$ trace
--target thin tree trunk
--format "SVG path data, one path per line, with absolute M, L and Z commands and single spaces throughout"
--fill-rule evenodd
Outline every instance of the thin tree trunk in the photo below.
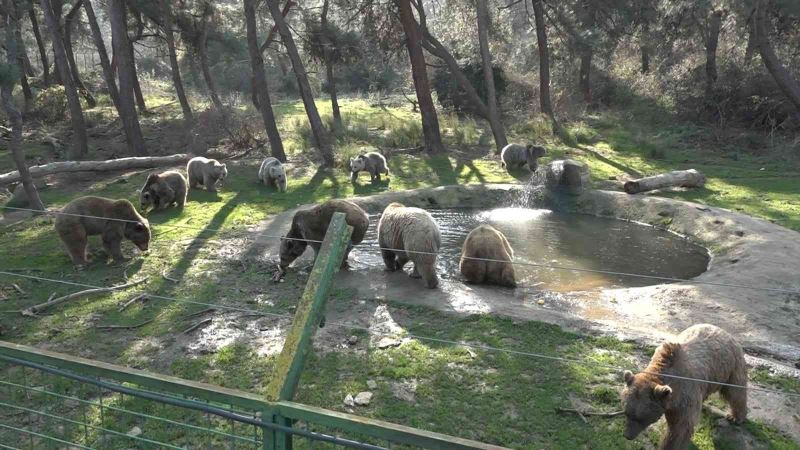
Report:
M 24 98 L 24 108 L 22 114 L 25 115 L 31 110 L 33 103 L 33 95 L 29 84 L 24 54 L 25 50 L 22 34 L 21 22 L 19 18 L 21 15 L 19 5 L 14 5 L 13 17 L 14 27 L 15 42 L 17 46 L 16 56 L 20 70 L 20 82 Z M 9 16 L 13 12 L 8 12 Z
M 164 15 L 165 21 L 164 30 L 167 43 L 173 83 L 183 112 L 184 121 L 187 125 L 191 125 L 194 121 L 192 110 L 185 92 L 179 66 L 173 31 L 173 19 L 171 6 L 168 2 L 164 2 Z
M 647 21 L 643 21 L 640 39 L 641 67 L 641 73 L 648 73 L 650 69 L 649 36 L 649 24 Z
M 593 97 L 591 87 L 591 75 L 593 52 L 593 48 L 592 44 L 588 39 L 580 38 L 580 57 L 579 88 L 582 93 L 584 101 L 587 105 L 591 105 L 593 101 Z M 579 12 L 581 16 L 581 24 L 584 31 L 590 31 L 594 27 L 595 21 L 595 6 L 592 0 L 584 0 L 582 5 L 579 6 Z
M 749 66 L 752 60 L 752 57 L 758 49 L 757 43 L 755 38 L 752 32 L 752 28 L 751 26 L 748 32 L 748 38 L 744 58 L 744 65 Z
M 105 82 L 109 91 L 110 96 L 119 116 L 122 116 L 119 97 L 119 91 L 116 84 L 115 75 L 111 65 L 99 25 L 92 5 L 91 0 L 83 0 L 83 6 L 86 12 L 88 22 L 91 30 L 94 43 L 97 49 Z
M 487 103 L 489 118 L 496 145 L 496 149 L 495 153 L 498 154 L 508 143 L 500 117 L 498 108 L 493 74 L 492 57 L 490 53 L 488 39 L 488 32 L 490 21 L 488 8 L 485 0 L 477 0 L 477 16 L 480 50 L 482 62 L 482 68 L 487 91 Z
M 706 73 L 706 82 L 705 91 L 707 99 L 711 99 L 713 95 L 713 88 L 718 76 L 716 60 L 718 43 L 722 19 L 722 11 L 713 11 L 709 19 L 706 40 L 706 65 L 705 69 Z
M 69 71 L 69 65 L 57 22 L 49 0 L 40 0 L 46 24 L 50 34 L 53 45 L 55 64 L 65 90 L 70 114 L 70 118 L 73 130 L 73 141 L 70 154 L 72 158 L 77 159 L 85 156 L 88 152 L 88 139 L 85 121 L 82 109 L 76 88 L 71 78 Z
M 64 46 L 72 78 L 79 92 L 85 100 L 90 109 L 95 107 L 97 103 L 94 97 L 82 81 L 74 55 L 72 41 L 72 33 L 76 20 L 79 20 L 80 13 L 83 0 L 78 0 L 72 6 L 66 16 L 64 22 L 63 37 Z
M 109 18 L 112 34 L 112 45 L 114 53 L 117 57 L 119 85 L 120 118 L 123 124 L 125 131 L 128 150 L 135 155 L 148 155 L 147 149 L 141 131 L 136 109 L 130 94 L 133 90 L 133 62 L 127 30 L 127 17 L 125 5 L 125 0 L 109 0 Z
M 28 14 L 37 45 L 43 70 L 42 76 L 44 85 L 48 87 L 50 83 L 49 68 L 49 64 L 46 47 L 40 31 L 36 14 L 33 4 L 31 4 Z
M 800 84 L 780 61 L 774 51 L 769 41 L 767 28 L 766 11 L 767 5 L 761 1 L 756 1 L 755 6 L 755 10 L 751 19 L 751 32 L 755 37 L 761 57 L 765 66 L 774 79 L 781 90 L 794 106 L 798 114 L 800 114 Z
M 260 48 L 261 53 L 264 53 L 274 39 L 277 32 L 277 24 L 274 24 Z M 291 9 L 296 3 L 292 0 L 288 0 L 284 6 L 281 12 L 282 17 L 286 18 Z
M 11 133 L 9 145 L 15 164 L 18 168 L 25 193 L 29 201 L 29 208 L 43 211 L 44 207 L 34 184 L 26 163 L 22 147 L 22 130 L 23 124 L 22 115 L 14 105 L 12 95 L 14 81 L 12 77 L 5 77 L 0 89 L 0 101 L 11 125 Z M 3 0 L 3 8 L 6 12 L 5 19 L 6 41 L 5 45 L 6 51 L 7 64 L 12 67 L 16 64 L 18 59 L 17 50 L 20 43 L 17 34 L 19 21 L 18 12 L 11 0 Z
M 253 84 L 254 94 L 258 101 L 258 106 L 270 144 L 271 155 L 282 162 L 286 162 L 286 158 L 281 137 L 277 127 L 270 99 L 262 55 L 259 47 L 256 18 L 255 0 L 244 0 L 244 12 L 246 24 L 247 40 L 250 59 L 253 75 Z
M 401 21 L 406 37 L 406 45 L 411 64 L 412 74 L 421 116 L 425 146 L 430 153 L 439 153 L 445 151 L 441 138 L 438 119 L 432 97 L 429 82 L 427 75 L 425 59 L 421 44 L 421 34 L 411 8 L 410 0 L 395 0 L 399 8 Z
M 215 82 L 209 68 L 207 53 L 207 46 L 208 24 L 205 24 L 201 33 L 199 45 L 197 47 L 197 51 L 201 67 L 201 71 L 211 99 L 214 106 L 221 114 L 225 115 L 225 111 L 224 106 L 218 94 Z
M 138 78 L 138 73 L 136 67 L 134 45 L 132 40 L 128 39 L 128 52 L 130 56 L 131 65 L 129 69 L 131 73 L 132 85 L 136 105 L 140 113 L 145 113 L 147 110 L 145 101 Z
M 277 0 L 266 0 L 272 16 L 292 64 L 293 70 L 296 76 L 300 92 L 315 140 L 323 160 L 322 167 L 334 167 L 334 156 L 328 133 L 323 124 L 315 104 L 313 96 L 305 69 L 297 49 L 290 30 L 283 16 Z
M 323 49 L 323 56 L 326 69 L 326 76 L 329 92 L 331 99 L 332 113 L 334 124 L 340 127 L 342 124 L 342 120 L 336 90 L 334 70 L 331 54 L 332 44 L 328 35 L 328 22 L 329 0 L 324 0 L 321 16 L 321 34 Z
M 540 99 L 540 106 L 542 113 L 546 114 L 552 121 L 554 130 L 557 134 L 562 135 L 561 130 L 555 117 L 554 111 L 552 106 L 550 92 L 550 80 L 549 53 L 544 14 L 543 0 L 532 0 L 533 11 L 534 10 L 538 50 L 539 55 Z

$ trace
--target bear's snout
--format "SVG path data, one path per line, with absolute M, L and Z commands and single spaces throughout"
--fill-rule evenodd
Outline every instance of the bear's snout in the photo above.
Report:
M 628 440 L 632 440 L 636 438 L 640 434 L 644 427 L 640 424 L 636 422 L 630 420 L 626 420 L 625 427 L 623 435 Z

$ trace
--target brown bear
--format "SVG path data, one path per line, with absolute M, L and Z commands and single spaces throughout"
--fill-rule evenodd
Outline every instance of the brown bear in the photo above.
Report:
M 385 157 L 379 153 L 375 152 L 370 152 L 368 153 L 360 154 L 355 158 L 351 158 L 350 162 L 351 174 L 351 180 L 354 184 L 357 179 L 359 172 L 364 171 L 368 172 L 370 174 L 371 182 L 381 181 L 381 173 L 389 177 L 389 170 Z
M 659 447 L 664 450 L 682 450 L 688 448 L 695 427 L 700 417 L 703 402 L 711 394 L 719 391 L 730 407 L 728 419 L 738 424 L 747 419 L 747 392 L 744 388 L 694 381 L 676 377 L 682 377 L 741 386 L 747 386 L 747 375 L 743 349 L 729 333 L 713 325 L 702 324 L 692 326 L 681 333 L 674 342 L 665 342 L 657 348 L 648 367 L 644 371 L 634 375 L 629 370 L 624 373 L 625 388 L 622 393 L 622 402 L 626 419 L 624 435 L 628 439 L 633 439 L 646 428 L 665 414 L 668 427 Z
M 512 143 L 504 147 L 501 152 L 501 166 L 509 170 L 515 169 L 519 169 L 527 164 L 530 171 L 535 172 L 538 166 L 538 159 L 546 154 L 546 149 L 540 146 L 535 146 L 531 144 L 525 145 Z
M 187 177 L 190 188 L 197 188 L 201 183 L 208 192 L 217 192 L 216 183 L 222 184 L 227 176 L 228 172 L 225 164 L 221 163 L 216 160 L 203 157 L 195 157 L 190 160 L 187 165 Z
M 503 233 L 490 225 L 485 224 L 477 227 L 470 232 L 463 245 L 460 263 L 460 271 L 468 283 L 483 283 L 511 287 L 516 287 L 514 267 L 511 262 L 513 258 L 513 250 Z M 485 261 L 471 258 L 489 259 L 494 261 Z
M 412 261 L 414 265 L 411 278 L 423 278 L 428 288 L 434 288 L 438 286 L 438 278 L 436 272 L 436 259 L 441 243 L 440 231 L 432 216 L 426 211 L 420 208 L 406 207 L 398 202 L 389 204 L 385 209 L 378 224 L 378 235 L 381 252 L 387 270 L 392 271 L 401 270 L 407 262 Z
M 140 191 L 140 207 L 144 212 L 149 207 L 156 209 L 165 208 L 174 204 L 181 209 L 185 204 L 188 190 L 186 178 L 180 172 L 174 171 L 167 171 L 162 173 L 151 173 Z
M 288 233 L 282 240 L 280 248 L 280 262 L 279 269 L 274 278 L 279 279 L 291 263 L 304 253 L 308 245 L 312 247 L 316 255 L 318 253 L 332 217 L 335 212 L 341 212 L 346 215 L 345 222 L 353 228 L 350 242 L 343 258 L 342 267 L 348 267 L 347 258 L 353 246 L 362 242 L 369 226 L 369 217 L 365 211 L 357 205 L 346 200 L 334 199 L 308 209 L 298 211 L 293 218 L 291 227 Z M 319 241 L 321 242 L 308 242 L 304 240 Z
M 88 236 L 95 235 L 100 235 L 105 249 L 116 261 L 122 261 L 126 259 L 122 254 L 120 245 L 123 238 L 129 239 L 142 251 L 147 251 L 151 235 L 148 221 L 142 217 L 128 200 L 116 200 L 92 196 L 84 196 L 76 199 L 67 204 L 61 211 L 66 214 L 59 214 L 55 221 L 55 228 L 66 247 L 74 264 L 79 265 L 88 264 L 89 260 L 87 253 Z

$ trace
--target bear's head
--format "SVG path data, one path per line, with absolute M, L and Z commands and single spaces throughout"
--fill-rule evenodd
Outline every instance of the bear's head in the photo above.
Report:
M 280 257 L 280 267 L 285 270 L 293 261 L 303 254 L 309 244 L 304 238 L 303 227 L 303 211 L 296 213 L 289 232 L 286 236 L 282 238 L 279 255 Z
M 365 169 L 366 161 L 364 155 L 359 155 L 359 156 L 355 158 L 351 158 L 350 163 L 350 167 L 352 172 L 357 172 L 361 171 Z
M 526 148 L 526 157 L 528 166 L 531 171 L 535 171 L 538 166 L 538 159 L 546 154 L 545 148 L 540 146 L 536 146 L 529 144 Z
M 140 191 L 140 207 L 142 211 L 146 211 L 150 207 L 156 207 L 158 201 L 157 194 L 148 188 Z
M 124 236 L 131 241 L 142 251 L 147 251 L 149 247 L 149 242 L 151 238 L 149 223 L 144 219 L 140 222 L 127 222 L 125 227 Z
M 226 169 L 226 164 L 217 162 L 214 162 L 214 173 L 221 184 L 226 178 L 228 174 L 227 167 Z
M 622 406 L 626 418 L 624 432 L 624 438 L 631 440 L 635 438 L 650 425 L 658 420 L 664 413 L 672 394 L 672 389 L 667 385 L 659 384 L 654 376 L 642 373 L 634 375 L 631 371 L 625 371 L 623 377 L 626 385 L 622 393 Z
M 284 168 L 280 166 L 271 166 L 269 169 L 270 178 L 274 179 L 279 192 L 285 192 L 287 184 L 287 180 Z

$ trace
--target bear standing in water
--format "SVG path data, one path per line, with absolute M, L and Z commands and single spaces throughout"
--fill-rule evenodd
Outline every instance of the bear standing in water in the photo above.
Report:
M 747 384 L 747 374 L 743 349 L 729 333 L 713 325 L 702 324 L 691 327 L 682 332 L 675 341 L 662 343 L 655 352 L 648 367 L 642 372 L 634 375 L 630 370 L 624 373 L 625 387 L 622 394 L 623 407 L 626 418 L 624 437 L 632 440 L 651 424 L 657 421 L 662 415 L 666 416 L 668 429 L 660 444 L 661 450 L 682 450 L 688 448 L 695 427 L 700 417 L 703 403 L 710 394 L 720 391 L 730 408 L 728 419 L 736 423 L 745 422 L 747 413 L 747 389 L 663 376 L 669 375 L 743 386 Z
M 380 219 L 378 226 L 378 235 L 381 252 L 385 265 L 389 271 L 401 270 L 408 261 L 415 263 L 411 278 L 423 278 L 428 288 L 434 288 L 438 286 L 438 278 L 436 272 L 436 259 L 441 243 L 440 231 L 437 224 L 428 212 L 420 208 L 408 207 L 396 202 L 387 206 Z
M 99 197 L 87 196 L 75 199 L 66 205 L 62 210 L 65 215 L 58 215 L 55 221 L 55 228 L 67 248 L 73 263 L 77 265 L 84 265 L 90 263 L 87 254 L 88 236 L 95 235 L 101 235 L 104 248 L 112 256 L 115 261 L 125 261 L 121 251 L 121 241 L 125 238 L 129 239 L 142 251 L 147 251 L 151 235 L 148 221 L 138 214 L 133 205 L 127 200 L 115 200 Z
M 460 263 L 460 270 L 468 283 L 483 283 L 511 287 L 516 287 L 514 266 L 510 263 L 513 259 L 513 251 L 504 234 L 490 225 L 480 225 L 471 231 L 464 243 Z M 472 258 L 488 259 L 494 261 L 485 261 Z

